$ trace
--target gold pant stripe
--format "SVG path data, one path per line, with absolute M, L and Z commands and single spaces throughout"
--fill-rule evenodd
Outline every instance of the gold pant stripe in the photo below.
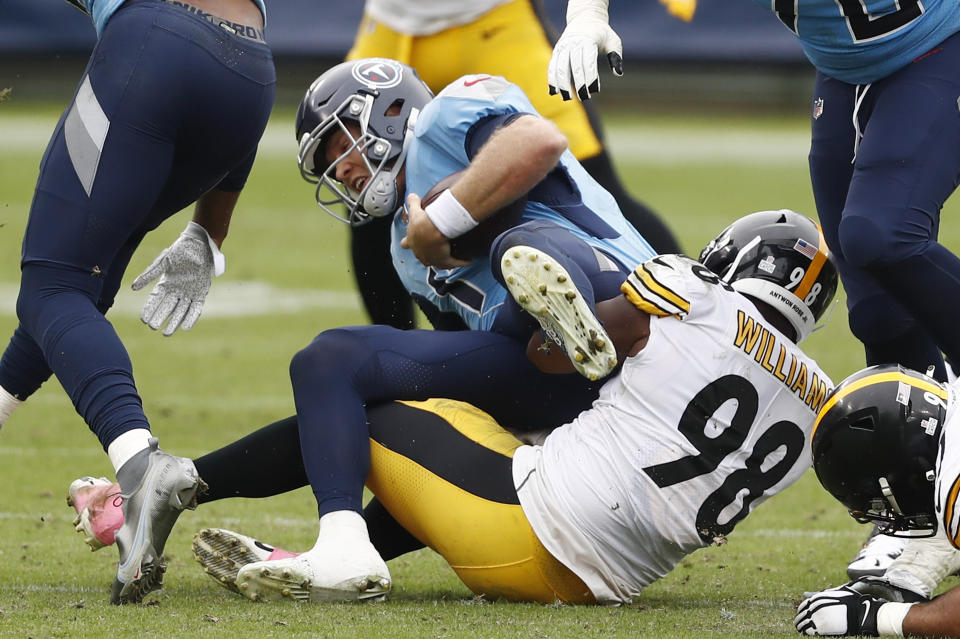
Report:
M 413 67 L 435 93 L 465 74 L 482 73 L 502 76 L 522 88 L 539 114 L 555 122 L 568 138 L 570 151 L 580 160 L 598 155 L 603 149 L 579 100 L 562 101 L 558 96 L 548 96 L 546 72 L 552 53 L 552 48 L 529 0 L 515 0 L 492 10 L 472 23 L 425 36 L 413 36 L 396 32 L 366 15 L 362 20 L 353 46 L 346 58 L 386 57 L 396 59 Z

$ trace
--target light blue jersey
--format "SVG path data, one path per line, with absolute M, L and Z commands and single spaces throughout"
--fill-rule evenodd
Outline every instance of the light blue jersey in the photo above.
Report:
M 441 179 L 469 165 L 465 139 L 471 127 L 481 119 L 491 116 L 536 112 L 520 88 L 499 76 L 469 75 L 452 83 L 424 108 L 417 121 L 406 163 L 406 194 L 414 193 L 423 196 Z M 628 271 L 656 254 L 654 250 L 623 216 L 614 198 L 591 177 L 570 152 L 566 150 L 559 161 L 578 192 L 569 195 L 563 206 L 550 207 L 531 198 L 526 206 L 522 221 L 547 220 L 553 222 L 619 261 Z M 452 312 L 459 315 L 471 329 L 490 330 L 499 309 L 506 299 L 507 291 L 493 278 L 488 257 L 475 259 L 469 266 L 446 270 L 439 270 L 422 265 L 411 251 L 400 246 L 400 241 L 406 234 L 406 222 L 397 214 L 392 227 L 392 252 L 394 264 L 404 285 L 413 294 L 423 297 L 443 312 Z
M 67 2 L 78 8 L 91 16 L 98 35 L 102 33 L 104 27 L 111 16 L 123 5 L 126 0 L 67 0 Z M 250 0 L 257 5 L 265 19 L 266 14 L 264 0 Z
M 754 0 L 759 4 L 774 11 L 783 23 L 797 36 L 808 59 L 820 72 L 850 84 L 867 84 L 888 76 L 930 50 L 951 35 L 960 31 L 960 4 L 955 0 Z

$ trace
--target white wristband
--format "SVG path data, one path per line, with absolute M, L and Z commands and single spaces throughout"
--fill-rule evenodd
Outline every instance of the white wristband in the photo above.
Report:
M 476 227 L 478 222 L 459 202 L 448 188 L 424 209 L 427 215 L 437 229 L 449 240 L 460 236 Z
M 877 615 L 877 628 L 879 636 L 903 636 L 902 624 L 907 613 L 914 604 L 910 603 L 905 603 L 889 602 L 880 606 Z
M 217 277 L 221 276 L 225 271 L 225 256 L 213 240 L 208 235 L 207 240 L 212 252 L 214 268 L 214 276 Z

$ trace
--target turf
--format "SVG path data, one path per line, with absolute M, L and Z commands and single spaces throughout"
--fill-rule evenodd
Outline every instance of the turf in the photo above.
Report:
M 164 591 L 148 596 L 146 605 L 115 608 L 106 603 L 117 556 L 113 548 L 90 554 L 69 525 L 74 513 L 63 502 L 66 486 L 78 475 L 110 475 L 109 463 L 54 380 L 26 403 L 0 433 L 0 637 L 301 637 L 701 637 L 796 636 L 791 623 L 801 592 L 838 584 L 866 532 L 820 489 L 811 473 L 765 504 L 737 528 L 726 545 L 697 551 L 664 580 L 648 588 L 634 605 L 616 608 L 494 604 L 472 596 L 437 555 L 425 550 L 391 562 L 396 587 L 388 602 L 366 605 L 253 604 L 213 584 L 192 561 L 189 548 L 191 535 L 202 526 L 227 526 L 296 550 L 312 544 L 316 528 L 312 496 L 306 489 L 267 500 L 233 500 L 206 505 L 182 517 L 167 546 L 171 562 Z M 200 454 L 294 411 L 286 374 L 290 356 L 323 328 L 365 322 L 346 259 L 347 229 L 314 206 L 310 187 L 300 180 L 295 164 L 291 113 L 281 107 L 273 119 L 226 244 L 228 272 L 215 283 L 205 314 L 192 332 L 165 338 L 143 326 L 135 315 L 147 292 L 131 293 L 129 283 L 184 226 L 190 214 L 181 213 L 148 237 L 130 266 L 112 319 L 131 355 L 145 408 L 165 449 L 188 457 Z M 610 114 L 606 121 L 612 150 L 627 187 L 666 217 L 692 255 L 729 221 L 750 211 L 785 207 L 814 214 L 806 167 L 807 124 L 804 117 Z M 40 156 L 58 115 L 54 108 L 7 101 L 0 108 L 0 335 L 14 330 L 19 250 Z M 828 326 L 808 339 L 808 349 L 836 380 L 861 367 L 862 353 L 848 331 L 842 295 Z M 948 246 L 960 246 L 953 222 L 949 205 L 942 234 Z

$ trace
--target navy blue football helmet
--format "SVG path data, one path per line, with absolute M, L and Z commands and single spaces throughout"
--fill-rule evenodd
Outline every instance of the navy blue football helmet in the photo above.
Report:
M 298 164 L 303 178 L 318 185 L 315 193 L 318 204 L 328 213 L 355 226 L 360 225 L 376 217 L 391 215 L 402 205 L 402 194 L 396 180 L 403 166 L 418 113 L 434 96 L 413 68 L 391 59 L 369 58 L 340 63 L 322 74 L 312 83 L 300 104 L 296 118 L 296 135 L 299 143 Z M 358 193 L 336 179 L 336 165 L 355 149 L 359 150 L 371 176 Z M 331 133 L 342 130 L 352 142 L 346 152 L 329 163 L 325 158 L 325 147 Z M 340 203 L 346 205 L 346 214 L 339 212 Z
M 768 304 L 785 317 L 794 330 L 797 344 L 810 335 L 833 299 L 838 285 L 838 273 L 834 259 L 827 246 L 820 227 L 812 220 L 791 210 L 783 209 L 751 213 L 733 222 L 703 249 L 698 260 L 742 294 Z

